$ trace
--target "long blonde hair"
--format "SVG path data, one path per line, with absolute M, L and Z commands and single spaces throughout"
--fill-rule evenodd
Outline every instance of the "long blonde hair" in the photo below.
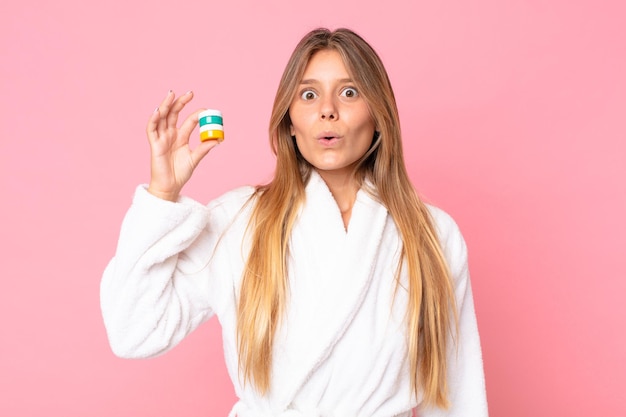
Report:
M 364 39 L 348 29 L 316 29 L 305 35 L 293 52 L 280 81 L 274 103 L 270 123 L 270 142 L 277 159 L 275 176 L 269 184 L 257 187 L 255 203 L 249 225 L 251 233 L 251 248 L 242 280 L 237 317 L 239 364 L 245 381 L 251 381 L 261 393 L 266 393 L 271 386 L 272 348 L 275 334 L 286 308 L 288 279 L 287 272 L 288 241 L 299 209 L 304 201 L 305 189 L 312 167 L 302 156 L 290 135 L 289 107 L 308 62 L 317 51 L 331 49 L 339 52 L 360 93 L 367 102 L 377 130 L 372 146 L 359 162 L 355 175 L 358 181 L 369 180 L 378 199 L 388 210 L 398 228 L 403 245 L 397 276 L 398 284 L 404 267 L 408 277 L 407 333 L 411 382 L 411 387 L 416 396 L 422 392 L 424 404 L 448 407 L 447 366 L 446 357 L 451 331 L 456 325 L 456 310 L 451 279 L 429 212 L 414 190 L 404 166 L 399 120 L 394 94 L 388 76 L 378 55 Z

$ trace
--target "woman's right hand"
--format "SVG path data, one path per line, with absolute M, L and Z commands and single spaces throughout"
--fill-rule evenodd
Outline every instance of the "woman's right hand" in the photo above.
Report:
M 184 185 L 190 178 L 195 168 L 201 160 L 218 142 L 214 140 L 199 143 L 192 151 L 189 145 L 189 138 L 198 121 L 198 115 L 203 109 L 198 110 L 186 118 L 180 128 L 177 127 L 179 113 L 194 96 L 191 91 L 175 99 L 174 93 L 170 90 L 165 98 L 149 119 L 146 131 L 151 150 L 151 177 L 148 192 L 160 198 L 171 201 L 177 200 Z

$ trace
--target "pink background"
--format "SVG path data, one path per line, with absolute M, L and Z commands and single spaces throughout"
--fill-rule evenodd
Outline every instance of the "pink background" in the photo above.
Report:
M 108 346 L 99 310 L 99 279 L 114 250 L 119 227 L 136 185 L 149 179 L 148 148 L 143 131 L 146 119 L 168 90 L 196 92 L 192 107 L 214 107 L 223 110 L 228 139 L 204 161 L 184 193 L 204 202 L 237 185 L 266 181 L 274 169 L 266 134 L 274 91 L 289 54 L 302 35 L 318 25 L 354 28 L 373 44 L 385 61 L 397 95 L 410 174 L 424 197 L 451 213 L 461 226 L 470 249 L 470 263 L 483 348 L 491 416 L 626 416 L 625 258 L 626 246 L 626 8 L 621 1 L 456 0 L 387 2 L 322 0 L 314 2 L 270 1 L 186 1 L 163 5 L 153 1 L 3 1 L 0 7 L 0 158 L 2 285 L 0 292 L 0 416 L 225 416 L 235 399 L 223 363 L 218 321 L 213 319 L 165 356 L 144 362 L 115 359 Z

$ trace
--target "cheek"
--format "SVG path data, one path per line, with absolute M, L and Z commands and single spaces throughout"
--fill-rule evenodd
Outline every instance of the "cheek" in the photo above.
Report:
M 373 137 L 375 130 L 375 124 L 369 115 L 365 117 L 359 118 L 358 127 L 359 133 L 364 136 L 369 137 Z
M 302 111 L 296 106 L 291 105 L 289 112 L 290 122 L 290 132 L 291 136 L 295 136 L 297 131 L 302 130 L 304 116 Z
M 363 104 L 363 105 L 346 114 L 349 123 L 358 128 L 359 131 L 364 131 L 375 130 L 375 123 L 373 118 L 367 106 Z

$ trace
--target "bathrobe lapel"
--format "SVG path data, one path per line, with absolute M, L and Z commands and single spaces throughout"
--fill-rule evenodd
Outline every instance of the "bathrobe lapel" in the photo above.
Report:
M 289 264 L 290 281 L 288 309 L 277 335 L 274 356 L 272 397 L 279 408 L 288 409 L 291 402 L 314 371 L 318 370 L 332 353 L 333 347 L 340 340 L 359 310 L 372 283 L 374 266 L 378 260 L 380 243 L 388 218 L 387 209 L 362 190 L 358 192 L 348 229 L 345 230 L 339 209 L 331 193 L 319 175 L 314 172 L 306 188 L 306 201 L 293 231 L 290 246 L 291 254 Z

